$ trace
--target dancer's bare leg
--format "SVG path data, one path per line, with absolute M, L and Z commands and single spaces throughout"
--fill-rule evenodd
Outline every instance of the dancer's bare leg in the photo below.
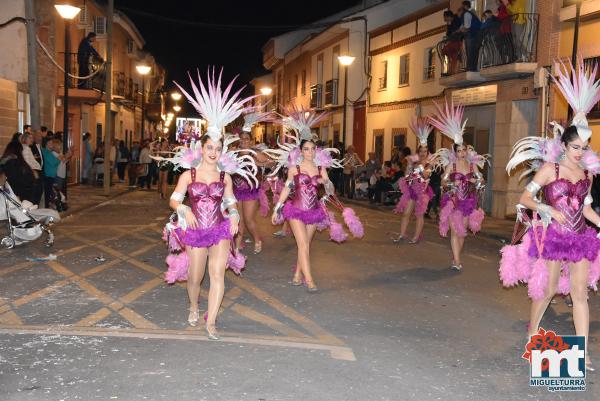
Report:
M 256 214 L 258 207 L 258 200 L 250 200 L 241 202 L 243 213 L 244 223 L 245 227 L 250 234 L 253 238 L 255 246 L 255 252 L 257 253 L 262 250 L 262 244 L 261 239 L 256 221 Z
M 210 280 L 210 286 L 208 299 L 207 318 L 207 330 L 210 332 L 214 332 L 214 327 L 219 309 L 223 298 L 224 290 L 224 278 L 227 262 L 230 244 L 229 240 L 221 240 L 219 243 L 209 248 L 209 262 L 208 264 Z
M 413 212 L 415 205 L 415 201 L 411 199 L 406 206 L 402 216 L 400 232 L 400 236 L 404 238 L 406 235 L 406 231 L 409 224 L 411 215 Z
M 294 276 L 294 281 L 299 281 L 303 274 L 306 281 L 312 281 L 310 266 L 310 239 L 307 226 L 301 221 L 292 218 L 289 222 L 297 244 L 298 253 L 297 258 L 297 267 Z
M 543 315 L 552 299 L 555 296 L 560 275 L 561 261 L 545 261 L 546 266 L 548 269 L 549 274 L 548 287 L 547 287 L 543 298 L 539 300 L 532 300 L 530 314 L 529 336 L 536 334 Z
M 581 336 L 585 336 L 586 342 L 586 356 L 589 354 L 587 353 L 588 347 L 589 323 L 588 288 L 588 284 L 589 260 L 583 259 L 579 262 L 570 265 L 570 292 L 573 305 L 573 319 L 575 327 L 576 335 Z M 586 364 L 590 359 L 586 358 L 587 359 Z
M 202 248 L 186 247 L 186 251 L 189 258 L 189 264 L 187 286 L 187 290 L 190 303 L 190 317 L 187 319 L 191 322 L 197 320 L 199 307 L 198 305 L 200 292 L 201 283 L 205 273 L 205 269 L 208 252 L 207 248 Z

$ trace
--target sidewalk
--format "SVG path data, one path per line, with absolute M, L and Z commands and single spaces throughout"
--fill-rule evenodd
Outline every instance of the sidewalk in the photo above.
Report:
M 483 223 L 481 231 L 476 235 L 506 243 L 511 242 L 515 222 L 514 219 L 502 219 L 486 216 Z M 341 198 L 344 203 L 364 208 L 380 211 L 391 215 L 395 205 L 379 205 L 371 204 L 366 200 L 360 200 Z M 425 219 L 425 224 L 430 226 L 437 225 L 436 221 L 432 219 Z
M 69 209 L 61 214 L 61 217 L 64 218 L 68 216 L 98 205 L 102 203 L 135 190 L 122 183 L 116 183 L 111 186 L 109 195 L 104 195 L 104 189 L 102 186 L 84 185 L 74 185 L 68 187 L 68 199 Z

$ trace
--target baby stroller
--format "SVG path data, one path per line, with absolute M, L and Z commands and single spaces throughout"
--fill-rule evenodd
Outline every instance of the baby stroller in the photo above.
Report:
M 60 216 L 55 210 L 49 209 L 39 209 L 29 201 L 20 202 L 12 190 L 8 182 L 0 183 L 0 221 L 6 220 L 8 227 L 8 235 L 0 238 L 0 245 L 8 249 L 21 244 L 36 240 L 41 237 L 44 232 L 48 234 L 45 245 L 48 247 L 52 246 L 54 242 L 54 236 L 49 227 L 51 224 L 60 220 Z

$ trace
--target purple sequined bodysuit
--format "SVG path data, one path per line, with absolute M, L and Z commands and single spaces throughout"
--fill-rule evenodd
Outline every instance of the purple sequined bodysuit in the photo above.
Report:
M 300 167 L 296 165 L 297 173 L 294 177 L 294 193 L 292 198 L 286 202 L 282 212 L 285 219 L 296 219 L 308 224 L 314 224 L 321 222 L 327 218 L 325 211 L 318 197 L 318 181 L 320 177 L 321 168 L 319 166 L 319 174 L 312 177 L 300 171 Z
M 429 184 L 429 180 L 424 178 L 424 171 L 428 166 L 427 164 L 422 167 L 420 172 L 415 171 L 415 169 L 407 176 L 398 180 L 398 185 L 402 195 L 401 196 L 394 210 L 395 213 L 403 213 L 411 200 L 415 202 L 414 214 L 417 216 L 423 216 L 427 210 L 429 201 L 433 198 L 434 194 L 433 190 Z
M 543 188 L 545 203 L 562 213 L 566 220 L 565 224 L 560 224 L 554 220 L 549 226 L 545 237 L 542 255 L 544 259 L 577 262 L 584 258 L 593 261 L 600 250 L 600 239 L 596 239 L 596 231 L 586 225 L 583 214 L 584 202 L 589 190 L 590 184 L 587 171 L 585 171 L 585 178 L 574 183 L 564 178 L 559 178 L 559 164 L 555 164 L 556 179 Z M 529 255 L 537 257 L 538 252 L 534 240 L 529 250 Z M 534 233 L 530 232 L 529 236 L 533 237 Z
M 248 181 L 241 176 L 236 174 L 232 175 L 233 189 L 234 195 L 238 201 L 242 201 L 257 200 L 259 197 L 259 188 L 253 188 Z
M 456 164 L 454 164 L 453 171 L 449 176 L 448 181 L 452 183 L 458 181 L 459 183 L 451 193 L 449 192 L 445 193 L 441 201 L 441 208 L 443 208 L 449 201 L 454 200 L 456 210 L 460 210 L 464 217 L 468 216 L 477 208 L 477 195 L 474 184 L 470 181 L 474 176 L 472 164 L 470 167 L 470 171 L 467 175 L 456 171 Z
M 208 184 L 200 182 L 196 182 L 196 170 L 192 167 L 191 172 L 192 181 L 188 186 L 187 191 L 190 201 L 192 211 L 198 222 L 198 227 L 194 229 L 189 228 L 185 231 L 178 227 L 176 232 L 182 244 L 193 247 L 208 247 L 216 244 L 224 239 L 230 240 L 232 237 L 230 231 L 230 223 L 224 216 L 221 210 L 221 205 L 225 187 L 224 182 L 224 171 L 220 175 L 220 180 Z

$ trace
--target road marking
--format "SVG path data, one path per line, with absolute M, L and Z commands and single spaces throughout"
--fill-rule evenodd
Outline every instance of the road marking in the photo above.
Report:
M 103 307 L 96 312 L 84 318 L 75 324 L 75 326 L 92 326 L 98 322 L 108 317 L 112 313 L 108 308 L 104 307 Z
M 96 327 L 84 328 L 61 326 L 40 327 L 32 326 L 20 326 L 16 325 L 0 327 L 0 333 L 16 335 L 52 335 L 108 337 L 159 339 L 214 342 L 202 334 L 185 330 L 173 330 L 163 329 L 150 331 L 135 329 L 130 329 L 126 331 L 118 331 L 114 329 Z M 292 341 L 288 341 L 284 339 L 270 339 L 259 336 L 251 335 L 241 337 L 229 336 L 220 331 L 221 337 L 218 343 L 248 344 L 271 347 L 275 346 L 279 347 L 327 351 L 333 359 L 349 361 L 357 361 L 351 348 L 326 344 Z

